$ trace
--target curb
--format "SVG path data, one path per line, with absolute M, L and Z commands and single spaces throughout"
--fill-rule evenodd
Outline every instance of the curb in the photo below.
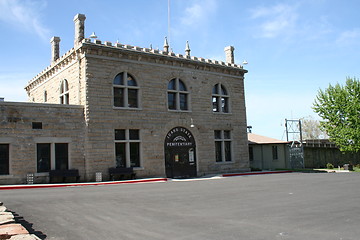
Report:
M 5 190 L 24 189 L 47 188 L 71 187 L 84 186 L 108 185 L 121 184 L 140 183 L 161 182 L 165 182 L 169 180 L 166 178 L 152 178 L 150 179 L 129 180 L 120 181 L 102 182 L 78 183 L 73 183 L 53 184 L 39 184 L 19 185 L 10 185 L 0 186 L 0 190 Z
M 81 183 L 72 183 L 50 184 L 39 184 L 17 185 L 6 185 L 0 186 L 0 190 L 6 190 L 25 189 L 48 188 L 70 187 L 85 186 L 111 185 L 118 184 L 128 184 L 141 183 L 162 182 L 166 182 L 171 180 L 167 178 L 151 178 L 149 179 L 128 180 L 120 181 L 99 182 Z M 289 170 L 286 170 L 282 171 L 271 171 L 253 172 L 235 173 L 221 174 L 220 177 L 229 177 L 240 176 L 257 175 L 272 174 L 287 173 L 291 173 L 294 171 Z
M 225 177 L 242 176 L 252 175 L 256 175 L 273 174 L 286 173 L 290 173 L 294 172 L 290 170 L 285 170 L 283 171 L 272 171 L 256 172 L 251 172 L 239 173 L 235 173 L 223 174 L 220 176 Z

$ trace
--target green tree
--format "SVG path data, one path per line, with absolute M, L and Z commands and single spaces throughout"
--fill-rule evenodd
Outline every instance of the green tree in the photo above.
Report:
M 323 119 L 320 123 L 321 128 L 327 133 L 331 140 L 339 147 L 342 152 L 358 152 L 360 149 L 360 83 L 358 79 L 354 78 L 347 78 L 345 86 L 343 86 L 338 83 L 334 86 L 330 85 L 326 90 L 319 90 L 313 105 L 314 111 Z

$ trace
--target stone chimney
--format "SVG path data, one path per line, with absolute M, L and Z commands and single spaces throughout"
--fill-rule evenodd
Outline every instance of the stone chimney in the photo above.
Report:
M 60 38 L 55 36 L 53 37 L 52 37 L 50 41 L 52 49 L 51 50 L 51 63 L 55 62 L 58 58 L 59 60 L 60 52 Z
M 74 47 L 78 46 L 85 37 L 84 36 L 85 24 L 84 24 L 86 17 L 84 14 L 77 14 L 74 18 L 75 28 L 75 32 Z
M 229 63 L 234 64 L 234 47 L 232 46 L 228 46 L 224 49 L 226 56 L 226 62 Z

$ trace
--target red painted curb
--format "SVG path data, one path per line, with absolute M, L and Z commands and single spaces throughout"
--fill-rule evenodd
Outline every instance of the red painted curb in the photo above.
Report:
M 223 174 L 222 177 L 228 177 L 237 176 L 254 175 L 270 174 L 285 173 L 291 173 L 294 171 L 289 170 L 285 170 L 287 171 L 277 171 L 261 172 L 253 172 L 241 173 L 227 174 Z
M 134 183 L 138 183 L 159 182 L 165 182 L 169 180 L 166 178 L 157 178 L 155 179 L 147 179 L 131 180 L 123 181 L 105 182 L 101 182 L 83 183 L 79 183 L 59 184 L 42 184 L 22 185 L 14 185 L 0 186 L 0 190 L 5 190 L 24 189 L 45 188 L 53 188 L 64 187 L 85 186 L 106 185 L 121 184 Z

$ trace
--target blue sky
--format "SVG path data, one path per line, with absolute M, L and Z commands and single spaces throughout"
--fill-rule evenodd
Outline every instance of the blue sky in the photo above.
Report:
M 239 0 L 170 0 L 170 45 L 175 53 L 184 53 L 186 40 L 190 43 L 191 55 L 210 59 L 225 60 L 224 47 L 230 45 L 235 46 L 235 62 L 240 63 L 246 60 L 250 63 L 244 67 L 249 71 L 245 79 L 245 88 L 248 125 L 253 126 L 253 132 L 265 136 L 286 140 L 284 119 L 295 119 L 310 116 L 317 118 L 311 107 L 318 90 L 326 88 L 329 84 L 344 83 L 347 77 L 360 77 L 360 1 L 354 0 L 337 1 L 333 0 L 259 0 L 246 1 Z M 74 35 L 73 17 L 78 13 L 86 14 L 85 33 L 87 37 L 94 31 L 100 40 L 116 42 L 144 47 L 162 48 L 164 37 L 168 35 L 168 0 L 96 0 L 0 0 L 0 97 L 4 97 L 8 101 L 28 101 L 24 87 L 28 81 L 50 64 L 50 38 L 58 35 L 61 39 L 60 47 L 61 55 L 72 48 Z

